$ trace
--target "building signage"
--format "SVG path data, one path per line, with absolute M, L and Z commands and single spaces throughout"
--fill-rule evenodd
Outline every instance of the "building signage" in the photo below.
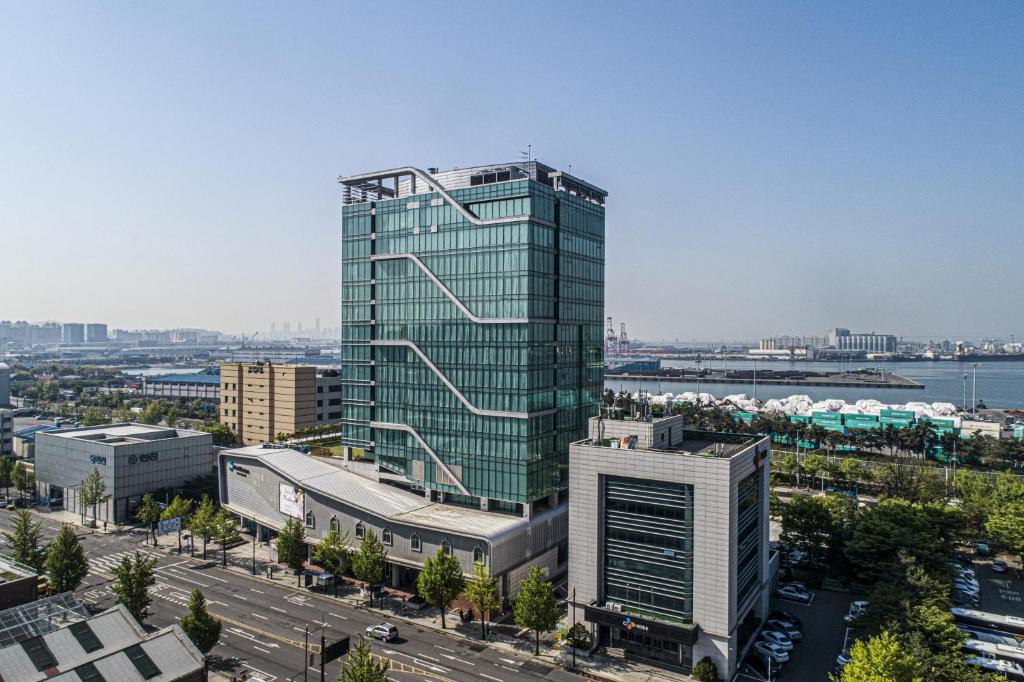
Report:
M 649 627 L 639 622 L 628 616 L 624 619 L 622 624 L 626 627 L 627 630 L 637 630 L 643 632 L 649 632 Z
M 93 454 L 89 458 L 90 462 L 95 465 L 101 465 L 106 466 L 107 462 L 107 457 Z
M 264 367 L 261 365 L 254 366 L 249 366 L 247 369 L 247 373 L 252 374 L 256 373 L 263 374 L 264 372 Z
M 229 472 L 237 474 L 241 476 L 248 476 L 249 470 L 243 466 L 239 465 L 233 460 L 227 460 L 227 467 Z
M 128 456 L 127 461 L 129 465 L 133 465 L 137 463 L 144 463 L 156 461 L 158 460 L 158 453 L 147 453 L 137 456 L 133 454 Z
M 167 533 L 178 532 L 181 528 L 181 516 L 159 521 L 158 533 L 162 535 Z
M 586 621 L 611 628 L 636 632 L 651 636 L 684 644 L 692 645 L 699 639 L 699 627 L 695 625 L 677 624 L 651 619 L 644 619 L 605 607 L 593 605 L 584 606 L 584 617 Z
M 303 518 L 304 496 L 302 490 L 287 483 L 279 483 L 279 511 L 291 517 L 299 518 Z

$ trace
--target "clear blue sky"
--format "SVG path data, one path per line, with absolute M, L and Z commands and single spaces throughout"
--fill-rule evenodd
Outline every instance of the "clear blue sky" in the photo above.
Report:
M 272 321 L 338 324 L 340 219 L 337 175 L 408 164 L 446 168 L 513 159 L 530 142 L 537 157 L 608 189 L 606 313 L 626 321 L 633 336 L 690 339 L 750 338 L 777 333 L 823 333 L 830 325 L 930 337 L 1024 333 L 1024 4 L 1011 2 L 819 3 L 421 2 L 175 3 L 11 2 L 0 4 L 0 319 L 106 321 L 118 327 L 202 326 L 227 330 L 266 329 Z

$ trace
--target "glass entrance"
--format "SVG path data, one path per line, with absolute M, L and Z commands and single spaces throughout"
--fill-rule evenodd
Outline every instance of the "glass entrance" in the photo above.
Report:
M 692 650 L 690 646 L 657 637 L 653 637 L 636 629 L 613 628 L 611 646 L 621 648 L 631 657 L 648 660 L 661 664 L 680 668 L 689 673 L 692 666 Z

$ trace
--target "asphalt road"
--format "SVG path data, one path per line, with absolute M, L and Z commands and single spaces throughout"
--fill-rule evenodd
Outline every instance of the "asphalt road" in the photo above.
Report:
M 382 622 L 382 617 L 329 598 L 248 577 L 210 562 L 156 552 L 144 545 L 145 533 L 140 530 L 116 534 L 93 533 L 77 529 L 91 563 L 90 573 L 77 594 L 94 609 L 108 608 L 114 604 L 112 568 L 124 557 L 138 550 L 157 559 L 155 570 L 157 582 L 151 589 L 153 600 L 145 626 L 160 628 L 179 621 L 185 611 L 190 591 L 198 586 L 206 597 L 209 610 L 223 621 L 221 640 L 210 653 L 211 668 L 237 674 L 245 670 L 269 680 L 319 680 L 319 667 L 309 667 L 303 653 L 306 626 L 310 629 L 309 643 L 319 645 L 322 625 L 328 643 L 348 635 L 354 643 L 367 626 Z M 403 682 L 438 680 L 507 682 L 548 677 L 557 680 L 582 679 L 550 668 L 523 656 L 494 649 L 472 641 L 397 621 L 401 639 L 387 644 L 374 641 L 373 652 L 391 660 L 391 678 Z M 48 539 L 56 533 L 60 525 L 40 513 L 44 534 Z M 0 513 L 0 529 L 11 529 L 14 512 L 4 511 Z M 336 680 L 341 664 L 337 661 L 326 666 L 326 679 Z

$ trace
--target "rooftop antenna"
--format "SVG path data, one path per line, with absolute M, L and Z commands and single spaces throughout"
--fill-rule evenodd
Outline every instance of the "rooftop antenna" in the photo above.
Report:
M 528 144 L 527 147 L 528 147 L 527 151 L 521 151 L 519 152 L 521 159 L 528 162 L 532 160 L 532 144 Z

